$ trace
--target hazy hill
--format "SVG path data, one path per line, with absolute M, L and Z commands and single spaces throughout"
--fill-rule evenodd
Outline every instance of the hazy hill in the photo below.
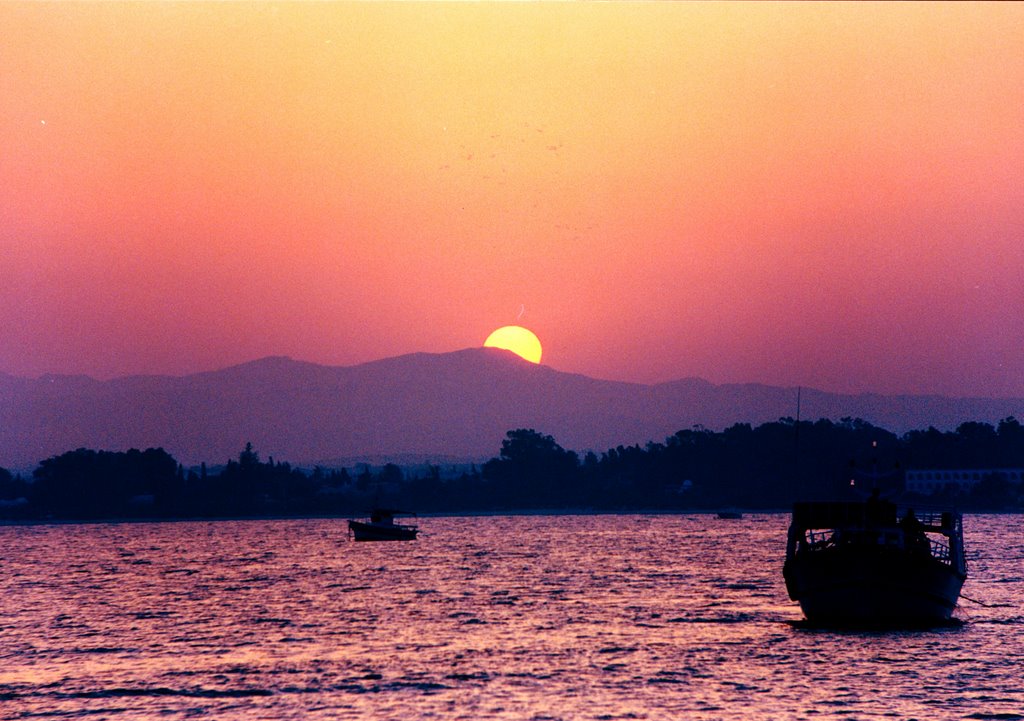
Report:
M 602 451 L 615 446 L 658 440 L 699 423 L 716 431 L 738 422 L 761 423 L 796 414 L 796 390 L 758 385 L 715 385 L 696 379 L 646 385 L 598 380 L 531 364 L 505 351 L 479 348 L 443 354 L 412 354 L 350 367 L 328 367 L 275 356 L 217 371 L 178 377 L 137 375 L 103 382 L 80 376 L 49 376 L 27 379 L 0 374 L 0 467 L 27 468 L 40 460 L 78 447 L 112 450 L 161 446 L 183 463 L 223 463 L 250 441 L 262 455 L 301 464 L 333 459 L 414 460 L 485 459 L 497 455 L 506 430 L 526 426 L 553 436 L 565 448 Z M 954 399 L 931 396 L 840 395 L 804 389 L 801 414 L 804 419 L 858 417 L 897 432 L 931 426 L 951 430 L 966 419 L 995 423 L 1009 415 L 1024 416 L 1024 399 Z

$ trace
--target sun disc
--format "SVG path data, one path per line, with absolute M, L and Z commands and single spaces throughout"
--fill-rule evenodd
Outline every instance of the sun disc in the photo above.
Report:
M 484 343 L 484 347 L 493 347 L 510 351 L 533 363 L 539 363 L 542 355 L 542 348 L 539 340 L 535 334 L 529 330 L 520 326 L 505 326 L 493 331 Z

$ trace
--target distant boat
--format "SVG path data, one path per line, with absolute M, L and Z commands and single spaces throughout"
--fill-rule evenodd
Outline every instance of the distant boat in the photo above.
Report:
M 798 601 L 809 623 L 842 626 L 875 625 L 895 627 L 936 625 L 949 621 L 967 574 L 961 514 L 950 509 L 914 513 L 910 508 L 901 510 L 893 503 L 879 498 L 877 491 L 866 501 L 800 502 L 794 505 L 783 572 L 789 597 Z
M 416 525 L 395 523 L 394 519 L 395 515 L 416 515 L 410 512 L 379 508 L 371 510 L 370 518 L 368 522 L 352 520 L 348 521 L 349 532 L 355 541 L 386 541 L 415 540 L 419 531 Z
M 732 509 L 726 509 L 717 512 L 717 517 L 720 519 L 727 520 L 742 519 L 744 514 L 741 511 Z

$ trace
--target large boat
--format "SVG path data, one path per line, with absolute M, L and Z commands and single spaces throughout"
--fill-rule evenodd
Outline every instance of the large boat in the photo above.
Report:
M 410 512 L 379 508 L 371 510 L 369 522 L 352 520 L 348 521 L 349 532 L 355 541 L 382 541 L 415 540 L 418 533 L 418 527 L 414 525 L 396 523 L 394 519 L 395 515 L 416 515 Z
M 800 502 L 794 505 L 783 572 L 789 596 L 799 603 L 808 622 L 815 625 L 844 626 L 933 626 L 949 622 L 967 574 L 961 515 L 952 509 L 915 512 L 878 497 L 877 491 L 869 499 L 860 501 Z

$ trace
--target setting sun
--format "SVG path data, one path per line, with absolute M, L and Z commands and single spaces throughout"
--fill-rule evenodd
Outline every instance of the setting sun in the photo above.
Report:
M 542 355 L 542 348 L 539 340 L 535 334 L 529 330 L 520 326 L 504 326 L 492 332 L 485 342 L 483 347 L 494 347 L 510 351 L 533 363 L 539 363 Z

